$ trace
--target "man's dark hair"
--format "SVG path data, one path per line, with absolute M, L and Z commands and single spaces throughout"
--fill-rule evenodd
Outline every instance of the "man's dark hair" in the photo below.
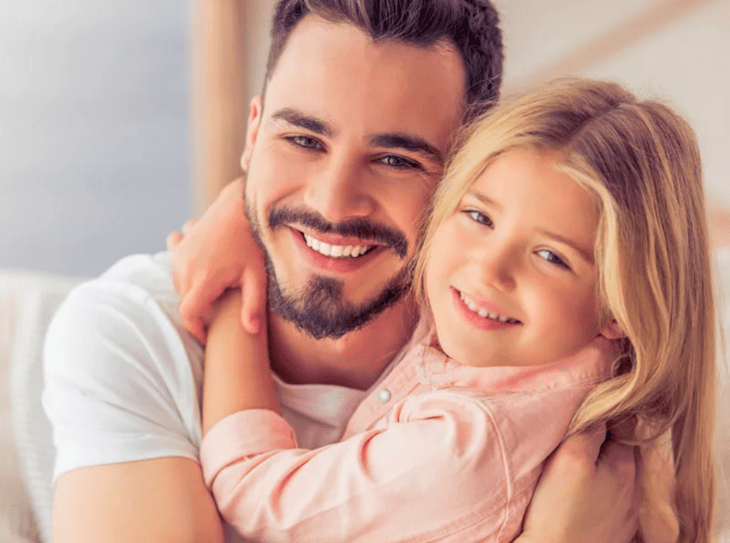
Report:
M 370 36 L 375 41 L 395 41 L 427 47 L 447 39 L 455 45 L 463 60 L 467 77 L 466 88 L 467 116 L 471 117 L 487 108 L 498 99 L 502 77 L 503 49 L 498 13 L 489 0 L 280 0 L 275 8 L 271 31 L 272 42 L 268 57 L 264 89 L 284 49 L 291 31 L 307 14 L 313 14 L 331 22 L 351 24 Z

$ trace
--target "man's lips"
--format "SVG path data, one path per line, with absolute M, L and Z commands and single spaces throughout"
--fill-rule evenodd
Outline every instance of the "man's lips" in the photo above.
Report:
M 337 273 L 349 273 L 360 269 L 374 259 L 386 249 L 383 245 L 372 244 L 360 239 L 329 234 L 325 235 L 319 233 L 315 236 L 305 233 L 300 230 L 290 227 L 290 229 L 302 250 L 307 260 L 311 266 L 322 271 Z
M 306 232 L 302 232 L 303 237 L 306 244 L 309 248 L 327 257 L 336 258 L 357 258 L 378 247 L 378 244 L 373 243 L 358 238 L 348 237 L 332 234 L 317 234 Z

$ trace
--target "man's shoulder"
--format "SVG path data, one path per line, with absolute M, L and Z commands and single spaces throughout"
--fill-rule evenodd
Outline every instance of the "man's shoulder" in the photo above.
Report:
M 199 399 L 202 380 L 203 348 L 178 324 L 176 299 L 164 255 L 135 255 L 121 260 L 99 277 L 76 287 L 59 309 L 47 331 L 44 348 L 44 406 L 53 426 L 57 447 L 56 475 L 80 467 L 140 460 L 163 456 L 180 456 L 195 459 L 200 438 Z
M 59 309 L 50 325 L 46 342 L 52 341 L 58 347 L 65 346 L 77 352 L 82 349 L 91 351 L 92 346 L 98 347 L 95 356 L 112 344 L 145 347 L 146 358 L 156 359 L 158 364 L 165 359 L 167 365 L 178 365 L 185 361 L 197 366 L 202 356 L 202 348 L 183 328 L 178 311 L 178 297 L 172 284 L 169 255 L 165 252 L 152 255 L 134 255 L 123 258 L 98 277 L 83 283 L 74 288 Z
M 171 255 L 167 252 L 161 252 L 154 254 L 136 254 L 124 257 L 115 263 L 99 277 L 88 282 L 98 288 L 103 288 L 104 285 L 115 284 L 119 286 L 126 284 L 133 288 L 139 289 L 147 293 L 158 301 L 177 304 L 178 297 L 173 285 L 171 267 Z
M 155 254 L 136 254 L 122 258 L 99 276 L 79 284 L 71 292 L 62 306 L 63 311 L 77 313 L 82 320 L 89 309 L 100 304 L 118 309 L 132 317 L 138 313 L 145 314 L 150 312 L 151 306 L 157 306 L 164 314 L 166 319 L 177 328 L 181 322 L 177 310 L 179 299 L 172 282 L 170 254 L 165 252 Z

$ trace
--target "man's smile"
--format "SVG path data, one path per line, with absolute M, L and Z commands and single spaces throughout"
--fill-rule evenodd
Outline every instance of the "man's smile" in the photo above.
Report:
M 332 223 L 316 212 L 300 208 L 276 207 L 269 212 L 269 229 L 274 230 L 278 227 L 287 227 L 296 233 L 307 248 L 324 256 L 332 258 L 358 259 L 380 249 L 390 249 L 401 259 L 405 259 L 408 252 L 408 241 L 404 233 L 399 230 L 372 222 L 363 218 L 355 218 L 336 223 Z
M 317 271 L 338 274 L 346 274 L 360 270 L 389 249 L 386 245 L 368 243 L 364 240 L 356 238 L 339 236 L 332 234 L 318 234 L 314 235 L 309 232 L 305 233 L 297 228 L 289 226 L 288 230 L 293 233 L 297 246 L 301 250 L 307 264 Z
M 305 241 L 307 246 L 325 256 L 336 258 L 355 258 L 360 257 L 377 247 L 377 244 L 368 244 L 361 240 L 344 238 L 337 236 L 330 236 L 322 234 L 313 235 L 313 234 L 302 232 Z

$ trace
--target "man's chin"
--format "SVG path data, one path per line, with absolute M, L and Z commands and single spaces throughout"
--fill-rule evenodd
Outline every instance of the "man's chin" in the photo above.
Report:
M 269 267 L 268 288 L 269 307 L 285 320 L 292 323 L 299 329 L 315 339 L 338 339 L 347 334 L 361 329 L 383 312 L 400 301 L 410 288 L 410 272 L 405 269 L 392 279 L 374 296 L 362 303 L 355 304 L 344 299 L 342 280 L 318 276 L 313 277 L 298 294 L 288 295 L 282 291 L 273 271 Z

